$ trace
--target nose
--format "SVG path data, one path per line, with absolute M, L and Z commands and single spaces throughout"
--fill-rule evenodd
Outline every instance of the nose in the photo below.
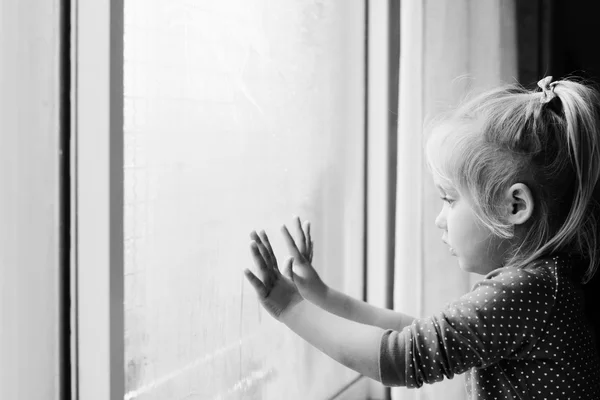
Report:
M 438 215 L 435 220 L 435 224 L 439 229 L 446 230 L 447 228 L 446 219 L 445 214 L 443 209 Z

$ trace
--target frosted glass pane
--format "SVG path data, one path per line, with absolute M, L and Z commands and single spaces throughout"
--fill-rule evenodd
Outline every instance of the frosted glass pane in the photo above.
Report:
M 329 285 L 361 298 L 363 253 L 364 83 L 364 5 L 362 1 L 307 1 L 299 0 L 259 1 L 125 0 L 125 130 L 125 319 L 126 399 L 325 399 L 358 376 L 312 348 L 263 311 L 241 271 L 246 267 L 254 268 L 248 247 L 250 230 L 266 229 L 281 263 L 288 255 L 278 228 L 295 214 L 312 221 L 315 244 L 314 265 Z

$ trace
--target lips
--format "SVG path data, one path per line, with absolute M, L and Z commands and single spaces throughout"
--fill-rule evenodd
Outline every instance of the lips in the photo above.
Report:
M 449 248 L 450 253 L 455 256 L 457 255 L 455 250 L 450 246 L 445 237 L 443 237 L 442 240 Z

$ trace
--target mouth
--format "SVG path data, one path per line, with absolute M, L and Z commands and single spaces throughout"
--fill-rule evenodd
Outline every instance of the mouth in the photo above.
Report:
M 451 255 L 456 256 L 457 256 L 456 251 L 450 246 L 445 238 L 442 238 L 442 240 L 449 248 L 449 252 L 450 250 Z

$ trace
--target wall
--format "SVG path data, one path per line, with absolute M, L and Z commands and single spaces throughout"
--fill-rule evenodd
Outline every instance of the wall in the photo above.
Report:
M 60 121 L 59 117 L 60 95 L 59 29 L 60 9 L 58 1 L 36 0 L 11 1 L 1 0 L 0 5 L 0 163 L 0 324 L 0 399 L 46 399 L 59 398 L 61 369 L 59 356 L 61 352 L 59 337 L 59 288 L 60 254 L 59 205 Z

